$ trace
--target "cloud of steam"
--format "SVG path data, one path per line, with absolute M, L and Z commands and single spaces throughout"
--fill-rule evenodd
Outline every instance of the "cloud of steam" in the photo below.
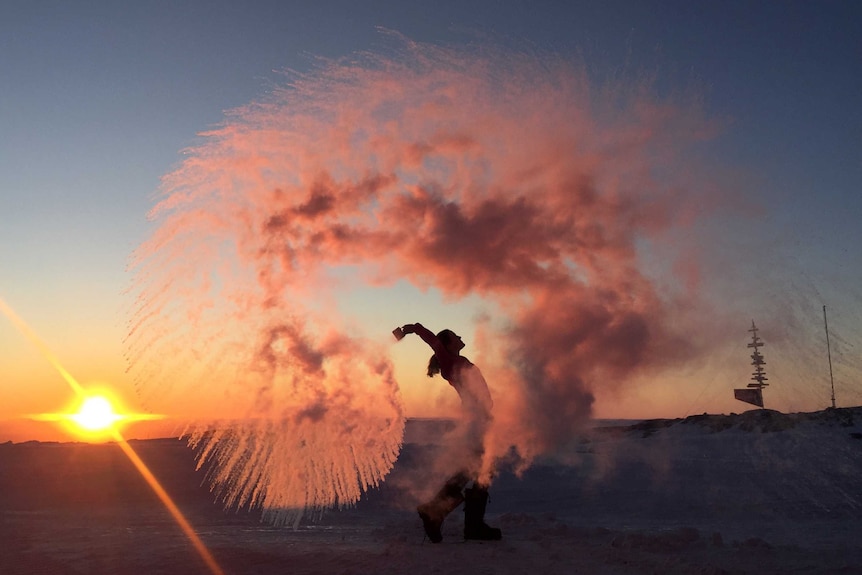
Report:
M 715 199 L 697 185 L 696 150 L 715 131 L 694 100 L 678 102 L 658 97 L 647 82 L 618 85 L 593 82 L 578 63 L 481 47 L 453 49 L 416 44 L 394 36 L 392 52 L 323 63 L 309 74 L 295 74 L 260 101 L 230 112 L 223 124 L 209 132 L 163 184 L 163 195 L 151 214 L 158 227 L 134 258 L 136 303 L 128 343 L 130 362 L 146 398 L 184 405 L 216 405 L 233 419 L 199 424 L 190 431 L 228 503 L 260 505 L 279 521 L 295 518 L 301 510 L 351 503 L 385 476 L 397 456 L 403 432 L 402 406 L 386 350 L 388 325 L 368 341 L 336 314 L 334 301 L 357 280 L 383 286 L 405 279 L 421 288 L 435 287 L 452 299 L 478 293 L 498 315 L 483 326 L 480 362 L 497 402 L 492 457 L 514 445 L 526 460 L 566 443 L 591 412 L 594 386 L 620 386 L 630 377 L 694 355 L 699 345 L 681 336 L 696 302 L 697 268 L 694 249 L 672 243 L 672 232 L 693 227 L 703 206 Z M 685 271 L 662 283 L 662 266 Z

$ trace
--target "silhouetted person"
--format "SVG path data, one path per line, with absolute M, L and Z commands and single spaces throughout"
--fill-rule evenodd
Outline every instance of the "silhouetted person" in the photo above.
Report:
M 491 421 L 492 400 L 486 383 L 479 369 L 459 353 L 464 346 L 462 339 L 448 328 L 435 335 L 420 323 L 404 325 L 401 329 L 404 334 L 416 333 L 433 349 L 434 353 L 429 361 L 427 374 L 430 378 L 439 373 L 458 393 L 464 409 L 467 454 L 460 470 L 448 479 L 440 491 L 431 500 L 417 507 L 426 535 L 434 544 L 442 541 L 441 526 L 447 515 L 463 501 L 465 514 L 464 539 L 483 540 L 501 540 L 501 530 L 484 524 L 484 518 L 488 497 L 488 486 L 480 483 L 479 476 L 484 448 L 485 436 Z M 466 487 L 472 481 L 472 487 Z

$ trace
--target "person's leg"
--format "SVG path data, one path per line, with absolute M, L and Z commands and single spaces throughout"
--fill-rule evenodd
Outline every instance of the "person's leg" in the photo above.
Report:
M 429 501 L 419 506 L 417 510 L 422 521 L 425 532 L 429 539 L 434 543 L 442 542 L 441 526 L 446 516 L 464 501 L 463 490 L 470 479 L 464 472 L 460 472 L 449 478 L 440 491 Z
M 485 512 L 489 496 L 487 486 L 474 482 L 473 486 L 465 490 L 465 500 L 464 511 L 465 515 L 464 534 L 464 538 L 468 540 L 499 540 L 503 537 L 500 529 L 488 526 L 484 521 Z

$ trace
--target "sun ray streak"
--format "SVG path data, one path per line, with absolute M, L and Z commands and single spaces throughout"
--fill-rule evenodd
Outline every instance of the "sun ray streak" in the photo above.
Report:
M 13 324 L 42 354 L 54 367 L 71 387 L 75 393 L 80 396 L 84 396 L 84 389 L 66 369 L 62 365 L 58 359 L 38 336 L 8 304 L 0 296 L 0 309 L 10 320 Z
M 214 575 L 223 575 L 224 573 L 206 546 L 164 488 L 131 446 L 118 431 L 114 429 L 113 436 L 119 446 L 162 502 L 192 544 L 207 566 Z
M 117 429 L 112 427 L 111 434 L 117 444 L 135 467 L 168 511 L 194 547 L 211 572 L 215 575 L 224 575 L 224 572 L 191 525 L 155 476 Z M 66 370 L 47 346 L 16 312 L 0 297 L 0 309 L 10 320 L 17 329 L 30 341 L 55 368 L 69 385 L 75 393 L 82 397 L 86 397 L 86 392 L 73 376 Z

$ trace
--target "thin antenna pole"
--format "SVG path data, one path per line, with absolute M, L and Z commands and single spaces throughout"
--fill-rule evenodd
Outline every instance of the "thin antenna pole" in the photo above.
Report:
M 826 313 L 826 306 L 823 304 L 824 324 L 826 333 L 827 345 L 827 351 L 828 355 L 830 376 L 831 390 L 831 395 L 832 409 L 836 408 L 835 394 L 834 389 L 834 383 L 830 344 L 829 337 L 828 325 Z

